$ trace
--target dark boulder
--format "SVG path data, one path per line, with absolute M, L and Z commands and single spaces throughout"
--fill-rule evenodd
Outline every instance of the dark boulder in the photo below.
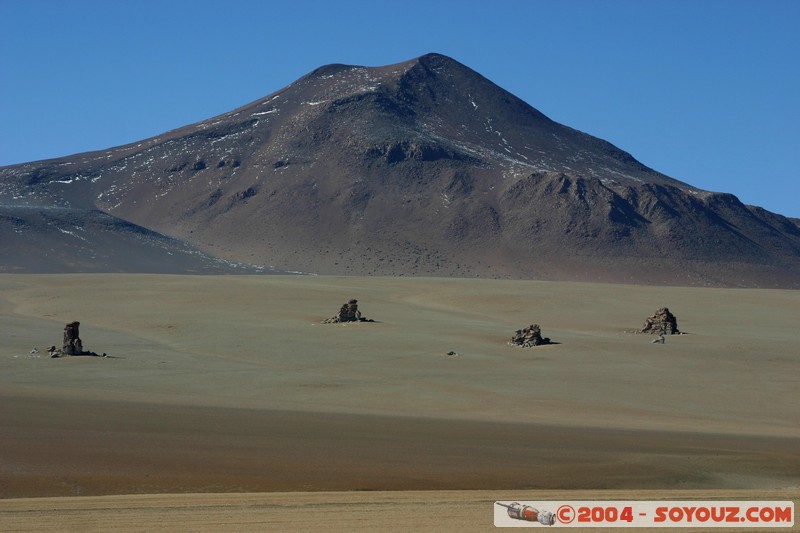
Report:
M 551 343 L 550 339 L 542 336 L 540 326 L 537 324 L 533 324 L 525 328 L 516 331 L 509 342 L 509 344 L 522 347 L 530 347 L 549 344 Z
M 680 334 L 677 324 L 677 319 L 666 307 L 662 307 L 651 317 L 647 318 L 640 333 L 648 333 L 658 335 L 667 335 Z
M 338 314 L 330 318 L 323 321 L 323 323 L 336 323 L 359 322 L 374 322 L 371 320 L 364 318 L 358 308 L 357 301 L 356 299 L 352 299 L 342 306 Z

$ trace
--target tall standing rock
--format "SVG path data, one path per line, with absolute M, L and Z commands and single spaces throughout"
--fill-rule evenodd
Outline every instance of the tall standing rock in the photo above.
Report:
M 79 336 L 79 329 L 80 323 L 76 321 L 66 325 L 64 329 L 63 344 L 62 353 L 65 355 L 79 355 L 83 354 L 82 342 Z

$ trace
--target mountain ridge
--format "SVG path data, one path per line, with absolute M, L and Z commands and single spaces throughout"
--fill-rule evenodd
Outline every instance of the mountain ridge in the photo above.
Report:
M 326 274 L 475 276 L 711 285 L 800 287 L 800 231 L 796 222 L 760 208 L 744 206 L 734 195 L 704 191 L 653 170 L 611 143 L 555 122 L 531 106 L 455 60 L 439 54 L 430 54 L 381 68 L 336 64 L 321 66 L 286 87 L 229 112 L 142 141 L 100 151 L 0 168 L 0 202 L 94 209 L 181 240 L 227 261 Z

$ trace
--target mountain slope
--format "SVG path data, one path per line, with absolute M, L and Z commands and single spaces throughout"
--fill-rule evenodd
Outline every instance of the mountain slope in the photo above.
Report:
M 189 274 L 250 273 L 264 273 L 267 269 L 224 261 L 204 253 L 185 243 L 93 209 L 77 209 L 65 207 L 12 207 L 0 205 L 0 241 L 4 253 L 0 266 L 0 273 L 123 272 Z
M 232 261 L 329 274 L 478 276 L 752 286 L 800 286 L 800 227 L 790 219 L 742 204 L 732 195 L 703 191 L 647 168 L 627 153 L 606 142 L 557 123 L 462 64 L 444 56 L 433 54 L 387 67 L 331 65 L 317 69 L 286 88 L 229 113 L 134 144 L 98 152 L 0 169 L 0 202 L 16 205 L 44 205 L 103 211 L 122 219 L 193 244 L 206 252 Z

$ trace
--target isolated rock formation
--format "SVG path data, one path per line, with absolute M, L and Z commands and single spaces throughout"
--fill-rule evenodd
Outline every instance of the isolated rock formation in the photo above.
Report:
M 82 355 L 83 353 L 82 341 L 79 337 L 79 329 L 80 323 L 76 321 L 66 325 L 64 329 L 62 353 L 65 355 Z
M 345 304 L 344 304 L 337 315 L 323 321 L 323 323 L 335 323 L 358 322 L 374 322 L 361 316 L 361 313 L 358 308 L 356 299 L 351 299 Z
M 509 342 L 509 344 L 524 347 L 530 347 L 549 344 L 551 343 L 550 338 L 542 337 L 540 327 L 538 324 L 533 324 L 525 328 L 516 331 Z
M 681 333 L 677 326 L 677 319 L 666 307 L 662 307 L 651 317 L 647 318 L 642 329 L 641 328 L 640 333 L 648 333 L 658 335 L 666 335 L 679 334 Z
M 54 345 L 48 348 L 48 355 L 52 358 L 58 358 L 64 356 L 97 356 L 101 355 L 92 351 L 84 351 L 79 334 L 79 329 L 80 323 L 76 321 L 66 324 L 63 335 L 63 344 L 61 350 Z M 105 352 L 100 356 L 109 357 Z

